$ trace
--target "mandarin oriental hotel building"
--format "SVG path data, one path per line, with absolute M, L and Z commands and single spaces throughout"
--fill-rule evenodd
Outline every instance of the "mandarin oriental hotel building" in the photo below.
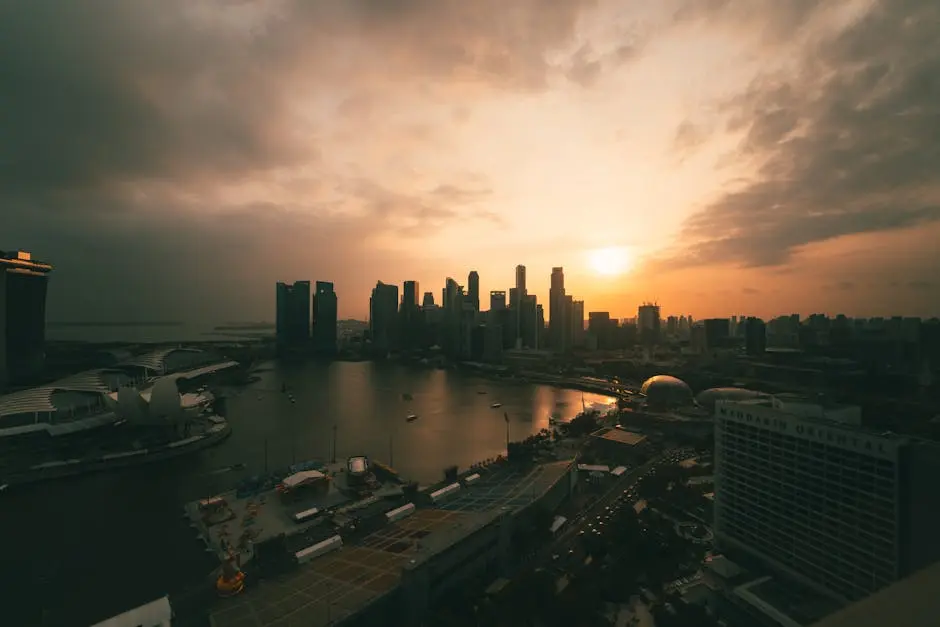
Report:
M 931 488 L 940 467 L 935 445 L 917 443 L 893 434 L 870 434 L 858 429 L 858 408 L 833 408 L 772 398 L 741 401 L 718 401 L 715 411 L 715 539 L 723 550 L 743 555 L 841 600 L 859 600 L 940 556 L 934 525 L 940 515 L 936 486 Z

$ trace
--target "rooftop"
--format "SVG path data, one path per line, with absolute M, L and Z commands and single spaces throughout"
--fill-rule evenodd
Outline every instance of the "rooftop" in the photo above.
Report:
M 269 581 L 241 596 L 224 601 L 211 617 L 212 627 L 287 627 L 293 625 L 316 627 L 328 625 L 354 613 L 399 586 L 404 567 L 428 558 L 458 542 L 473 530 L 489 522 L 505 507 L 516 509 L 528 505 L 563 476 L 572 462 L 564 461 L 520 470 L 504 462 L 473 471 L 481 477 L 469 487 L 461 490 L 434 507 L 416 509 L 413 515 L 390 524 L 339 550 L 318 558 L 289 575 Z M 445 484 L 428 487 L 431 492 Z M 266 522 L 260 521 L 256 524 L 267 526 Z
M 629 446 L 634 446 L 646 441 L 647 437 L 645 435 L 617 428 L 606 428 L 593 433 L 591 437 L 596 437 L 605 440 L 622 444 Z
M 815 627 L 880 627 L 884 625 L 895 627 L 934 627 L 937 623 L 937 618 L 940 614 L 940 598 L 937 594 L 937 590 L 940 585 L 940 561 L 918 572 L 911 576 L 833 614 L 812 626 Z
M 497 464 L 480 473 L 480 478 L 470 488 L 461 490 L 436 506 L 442 510 L 461 512 L 484 512 L 505 507 L 515 510 L 527 506 L 539 497 L 566 472 L 571 462 L 567 460 L 540 465 L 526 469 L 521 469 L 507 463 Z M 429 492 L 444 485 L 429 487 Z
M 421 552 L 420 541 L 431 534 L 440 532 L 460 523 L 464 514 L 436 509 L 419 509 L 411 516 L 387 526 L 367 536 L 360 542 L 316 559 L 291 576 L 267 581 L 247 594 L 226 601 L 211 615 L 210 624 L 214 627 L 288 627 L 294 625 L 313 627 L 325 626 L 357 612 L 366 605 L 398 587 L 404 565 Z
M 107 379 L 108 370 L 90 370 L 73 375 L 45 385 L 0 396 L 0 417 L 14 415 L 33 413 L 54 412 L 58 409 L 53 402 L 53 395 L 58 391 L 70 391 L 106 393 L 112 389 Z

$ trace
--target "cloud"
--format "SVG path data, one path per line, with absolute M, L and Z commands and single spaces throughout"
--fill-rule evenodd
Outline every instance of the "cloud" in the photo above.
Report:
M 728 132 L 741 134 L 738 162 L 754 173 L 728 189 L 686 221 L 672 264 L 732 263 L 747 266 L 772 266 L 786 263 L 797 248 L 846 235 L 895 230 L 940 220 L 940 188 L 935 165 L 940 158 L 940 49 L 931 44 L 940 38 L 940 4 L 926 0 L 878 2 L 867 12 L 837 31 L 826 31 L 799 50 L 791 69 L 777 65 L 754 80 L 746 90 L 722 103 Z M 775 3 L 763 19 L 754 6 L 743 15 L 735 12 L 740 3 L 704 2 L 701 10 L 754 26 L 756 19 L 782 37 L 786 28 L 794 38 L 818 15 L 811 2 Z
M 742 288 L 741 292 L 745 295 L 756 295 L 761 294 L 761 291 L 757 289 L 748 287 L 744 287 L 746 288 Z
M 4 59 L 3 115 L 0 119 L 0 246 L 29 248 L 58 265 L 50 310 L 59 319 L 107 307 L 130 314 L 144 301 L 174 319 L 168 308 L 224 309 L 226 288 L 266 314 L 271 302 L 263 282 L 246 289 L 249 275 L 260 281 L 315 275 L 358 286 L 379 267 L 405 271 L 414 265 L 401 238 L 419 239 L 446 227 L 499 219 L 481 203 L 490 196 L 487 180 L 429 171 L 424 155 L 445 154 L 450 148 L 445 131 L 471 114 L 476 97 L 489 93 L 542 91 L 562 69 L 549 53 L 569 49 L 579 17 L 594 1 L 519 0 L 510 7 L 494 0 L 467 3 L 454 0 L 139 0 L 49 1 L 25 3 L 0 0 L 0 58 Z M 95 297 L 82 297 L 71 282 L 84 284 Z M 222 274 L 210 281 L 209 268 Z

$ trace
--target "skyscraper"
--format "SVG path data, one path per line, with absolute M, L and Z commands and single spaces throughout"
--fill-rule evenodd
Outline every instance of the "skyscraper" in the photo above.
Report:
M 515 271 L 515 286 L 520 297 L 527 295 L 526 276 L 526 267 L 523 265 L 517 265 Z
M 490 312 L 506 309 L 507 305 L 507 296 L 505 291 L 490 291 L 490 301 L 489 308 Z
M 48 274 L 53 269 L 50 264 L 32 260 L 30 253 L 24 251 L 8 252 L 0 251 L 0 390 L 9 382 L 27 382 L 42 372 L 45 359 L 45 314 Z
M 335 354 L 337 349 L 337 325 L 338 303 L 332 282 L 319 281 L 315 282 L 315 292 L 313 298 L 313 341 L 314 349 L 318 354 L 329 355 Z
M 398 349 L 398 286 L 387 284 L 379 281 L 373 290 L 370 302 L 370 329 L 374 350 L 381 355 Z
M 749 355 L 760 355 L 765 353 L 767 344 L 766 325 L 760 318 L 752 317 L 748 317 L 743 321 L 746 352 Z
M 418 281 L 404 281 L 400 310 L 402 345 L 406 348 L 416 348 L 420 343 L 422 315 L 418 300 L 419 296 L 419 286 Z
M 557 352 L 562 352 L 566 351 L 565 338 L 566 318 L 564 314 L 565 300 L 564 272 L 562 267 L 553 267 L 551 275 L 549 302 L 549 342 L 552 349 Z
M 480 311 L 479 276 L 477 271 L 471 271 L 468 276 L 467 298 L 473 307 L 473 311 Z
M 660 340 L 661 325 L 660 308 L 658 304 L 652 303 L 643 303 L 638 309 L 637 323 L 639 338 L 642 343 L 647 345 L 656 343 Z
M 311 286 L 310 281 L 298 281 L 292 284 L 278 282 L 276 288 L 276 339 L 277 349 L 280 354 L 287 352 L 302 352 L 309 347 L 311 327 Z
M 585 316 L 584 301 L 580 300 L 574 300 L 573 304 L 571 321 L 572 339 L 572 345 L 578 347 L 583 347 L 585 344 Z

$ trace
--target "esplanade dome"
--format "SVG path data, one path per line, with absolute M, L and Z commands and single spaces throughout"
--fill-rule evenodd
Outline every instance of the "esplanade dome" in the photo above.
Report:
M 693 395 L 691 388 L 682 380 L 669 375 L 656 375 L 646 380 L 641 387 L 641 393 L 647 397 L 647 401 L 650 405 L 673 407 L 692 405 Z

